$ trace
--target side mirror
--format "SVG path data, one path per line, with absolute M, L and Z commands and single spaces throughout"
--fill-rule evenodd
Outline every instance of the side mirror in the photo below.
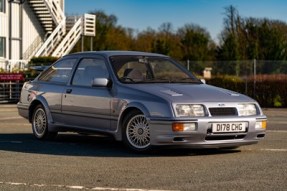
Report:
M 108 87 L 110 83 L 109 84 L 110 81 L 106 78 L 94 78 L 92 81 L 92 87 Z

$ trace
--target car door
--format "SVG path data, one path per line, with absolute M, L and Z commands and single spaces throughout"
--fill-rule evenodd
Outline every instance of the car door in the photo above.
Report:
M 73 126 L 77 126 L 81 128 L 99 130 L 103 130 L 105 131 L 110 129 L 111 109 L 111 95 L 108 87 L 92 87 L 92 81 L 96 78 L 108 78 L 109 74 L 107 69 L 106 64 L 104 59 L 100 57 L 94 57 L 90 58 L 83 58 L 79 63 L 75 71 L 74 76 L 71 82 L 71 85 L 67 87 L 63 95 L 62 102 L 62 112 L 65 116 L 65 123 Z
M 61 115 L 61 105 L 62 95 L 66 88 L 66 86 L 71 76 L 72 70 L 77 60 L 76 58 L 63 58 L 54 64 L 42 73 L 40 75 L 37 80 L 37 88 L 36 88 L 39 93 L 38 97 L 44 102 L 46 102 L 48 106 L 53 119 L 56 123 L 60 122 L 62 118 Z

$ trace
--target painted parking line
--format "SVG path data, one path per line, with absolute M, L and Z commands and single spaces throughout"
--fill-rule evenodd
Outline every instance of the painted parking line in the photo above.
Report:
M 278 149 L 266 148 L 264 149 L 244 149 L 244 150 L 249 151 L 253 151 L 268 152 L 287 152 L 287 149 Z
M 287 152 L 287 149 L 260 149 L 260 151 L 265 151 L 278 152 Z
M 286 130 L 267 130 L 267 134 L 268 132 L 273 133 L 287 133 L 287 127 Z
M 75 186 L 67 185 L 57 185 L 39 184 L 30 184 L 26 183 L 10 182 L 1 182 L 0 180 L 0 186 L 1 184 L 3 185 L 18 186 L 35 187 L 54 187 L 55 189 L 60 188 L 62 188 L 74 190 L 83 190 L 100 191 L 179 191 L 177 190 L 166 190 L 150 189 L 146 189 L 128 188 L 121 188 L 103 187 L 91 187 L 79 186 L 73 185 Z
M 1 117 L 0 120 L 8 120 L 19 119 L 23 119 L 23 117 L 17 116 L 13 117 Z

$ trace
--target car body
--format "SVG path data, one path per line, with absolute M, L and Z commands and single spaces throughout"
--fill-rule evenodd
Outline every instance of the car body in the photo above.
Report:
M 94 132 L 107 133 L 113 135 L 116 140 L 123 141 L 127 146 L 136 151 L 144 151 L 149 150 L 154 146 L 175 146 L 195 148 L 232 148 L 244 145 L 253 144 L 264 138 L 266 129 L 267 118 L 256 101 L 244 95 L 224 89 L 204 84 L 186 69 L 168 56 L 158 54 L 132 51 L 95 51 L 70 54 L 61 58 L 32 81 L 25 83 L 22 89 L 21 96 L 18 106 L 19 114 L 31 122 L 33 132 L 36 138 L 43 139 L 54 137 L 59 131 Z

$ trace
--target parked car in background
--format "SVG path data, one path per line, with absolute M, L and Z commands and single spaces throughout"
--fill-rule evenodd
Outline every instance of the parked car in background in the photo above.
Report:
M 31 122 L 33 134 L 39 139 L 47 139 L 56 136 L 58 132 L 64 131 L 108 133 L 114 136 L 116 140 L 122 141 L 132 150 L 141 152 L 149 150 L 154 146 L 174 146 L 196 148 L 231 148 L 256 143 L 265 137 L 267 119 L 256 101 L 244 95 L 224 89 L 204 84 L 186 69 L 168 56 L 150 53 L 127 51 L 100 51 L 96 52 L 85 52 L 71 54 L 63 57 L 43 72 L 34 80 L 24 84 L 18 106 L 19 114 Z

